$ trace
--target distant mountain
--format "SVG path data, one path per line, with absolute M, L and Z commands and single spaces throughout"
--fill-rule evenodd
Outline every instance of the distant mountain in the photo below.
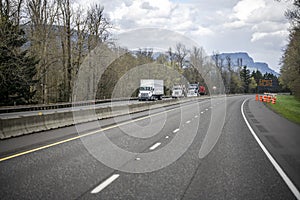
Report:
M 226 59 L 226 58 L 230 57 L 231 61 L 231 65 L 234 67 L 237 67 L 241 65 L 243 66 L 247 66 L 247 67 L 252 73 L 253 69 L 254 71 L 259 70 L 262 74 L 269 73 L 273 74 L 274 75 L 279 76 L 279 74 L 269 67 L 267 63 L 259 62 L 254 62 L 253 58 L 248 55 L 248 53 L 244 52 L 238 52 L 236 53 L 223 53 L 219 54 L 219 58 L 220 60 L 223 59 L 225 64 L 227 62 Z

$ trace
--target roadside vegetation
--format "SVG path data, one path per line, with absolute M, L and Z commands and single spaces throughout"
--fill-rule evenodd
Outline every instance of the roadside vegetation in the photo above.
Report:
M 290 9 L 286 11 L 286 15 L 289 20 L 291 25 L 289 38 L 289 42 L 287 46 L 284 51 L 284 53 L 282 57 L 282 66 L 280 71 L 281 75 L 279 79 L 281 84 L 285 87 L 291 90 L 292 93 L 299 99 L 300 99 L 300 0 L 294 0 L 293 3 L 293 7 Z
M 271 109 L 282 116 L 293 122 L 300 124 L 300 100 L 294 96 L 290 95 L 278 95 L 277 98 L 276 104 L 269 104 Z
M 72 102 L 72 93 L 80 67 L 87 55 L 100 44 L 108 49 L 112 55 L 122 55 L 112 63 L 102 76 L 100 82 L 96 75 L 99 70 L 99 66 L 90 67 L 89 72 L 92 76 L 85 80 L 88 86 L 86 91 L 95 95 L 86 96 L 84 100 L 103 99 L 111 97 L 115 85 L 122 76 L 127 72 L 137 66 L 149 63 L 157 63 L 167 67 L 181 74 L 188 82 L 193 83 L 197 82 L 201 85 L 207 86 L 204 79 L 213 82 L 219 79 L 223 79 L 225 92 L 229 94 L 244 93 L 279 92 L 283 89 L 291 92 L 300 99 L 300 9 L 299 0 L 294 0 L 294 7 L 285 13 L 291 22 L 291 29 L 289 43 L 285 50 L 282 60 L 281 77 L 277 77 L 272 74 L 262 74 L 259 70 L 251 72 L 240 59 L 237 66 L 233 66 L 233 60 L 229 57 L 221 58 L 219 52 L 212 55 L 212 61 L 217 68 L 218 73 L 211 69 L 211 62 L 207 63 L 207 57 L 203 49 L 196 47 L 189 49 L 182 42 L 157 56 L 152 49 L 140 49 L 133 52 L 118 46 L 111 32 L 114 26 L 106 16 L 103 5 L 93 4 L 86 9 L 82 7 L 74 7 L 71 0 L 47 0 L 43 1 L 31 0 L 0 0 L 0 106 L 41 103 L 46 104 L 61 102 Z M 261 79 L 273 81 L 273 91 L 267 88 L 261 89 L 259 85 Z M 175 84 L 179 82 L 172 77 L 166 77 L 164 82 Z M 165 95 L 170 94 L 170 89 Z M 201 71 L 201 76 L 197 71 Z
M 74 7 L 71 0 L 47 0 L 43 1 L 31 0 L 0 0 L 0 106 L 28 104 L 47 104 L 61 102 L 72 102 L 72 93 L 81 65 L 88 54 L 96 47 L 101 44 L 103 48 L 108 48 L 111 55 L 121 55 L 105 71 L 100 80 L 97 74 L 99 65 L 91 66 L 86 74 L 93 74 L 85 80 L 87 85 L 85 99 L 87 100 L 111 98 L 114 87 L 120 78 L 134 67 L 150 63 L 155 63 L 163 65 L 180 74 L 190 83 L 197 83 L 207 87 L 206 82 L 213 82 L 223 78 L 226 93 L 232 94 L 237 93 L 251 93 L 256 92 L 259 79 L 271 79 L 276 83 L 278 79 L 270 74 L 263 74 L 258 71 L 252 72 L 240 62 L 237 66 L 233 66 L 231 58 L 221 59 L 218 53 L 213 53 L 213 62 L 217 68 L 213 70 L 212 62 L 207 62 L 207 57 L 202 47 L 193 47 L 187 48 L 185 44 L 178 42 L 176 46 L 168 49 L 166 53 L 162 51 L 159 55 L 151 49 L 140 49 L 134 52 L 118 46 L 111 32 L 114 26 L 105 15 L 104 7 L 99 4 L 91 4 L 86 10 L 82 7 Z M 169 76 L 163 79 L 169 85 L 180 84 L 181 77 L 178 81 L 173 77 Z M 170 95 L 170 89 L 166 88 L 166 95 Z

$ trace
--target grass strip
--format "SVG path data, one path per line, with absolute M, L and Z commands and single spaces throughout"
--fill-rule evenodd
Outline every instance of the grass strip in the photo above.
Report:
M 278 95 L 277 97 L 276 104 L 269 104 L 269 107 L 277 113 L 291 121 L 296 123 L 299 124 L 300 124 L 300 100 L 290 95 Z

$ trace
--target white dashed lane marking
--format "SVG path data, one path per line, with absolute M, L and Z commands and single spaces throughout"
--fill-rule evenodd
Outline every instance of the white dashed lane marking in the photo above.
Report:
M 155 149 L 162 144 L 159 142 L 155 144 L 148 149 L 153 150 Z
M 178 132 L 180 129 L 176 129 L 172 132 L 174 133 Z

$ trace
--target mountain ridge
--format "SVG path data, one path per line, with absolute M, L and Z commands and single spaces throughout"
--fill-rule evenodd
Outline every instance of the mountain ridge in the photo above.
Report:
M 268 64 L 264 62 L 255 62 L 253 58 L 246 52 L 236 52 L 232 53 L 222 53 L 218 54 L 219 58 L 220 59 L 224 60 L 226 63 L 226 58 L 230 57 L 231 63 L 231 64 L 233 67 L 246 66 L 251 72 L 254 71 L 259 70 L 262 74 L 269 73 L 270 73 L 276 76 L 279 76 L 279 73 L 270 68 Z

